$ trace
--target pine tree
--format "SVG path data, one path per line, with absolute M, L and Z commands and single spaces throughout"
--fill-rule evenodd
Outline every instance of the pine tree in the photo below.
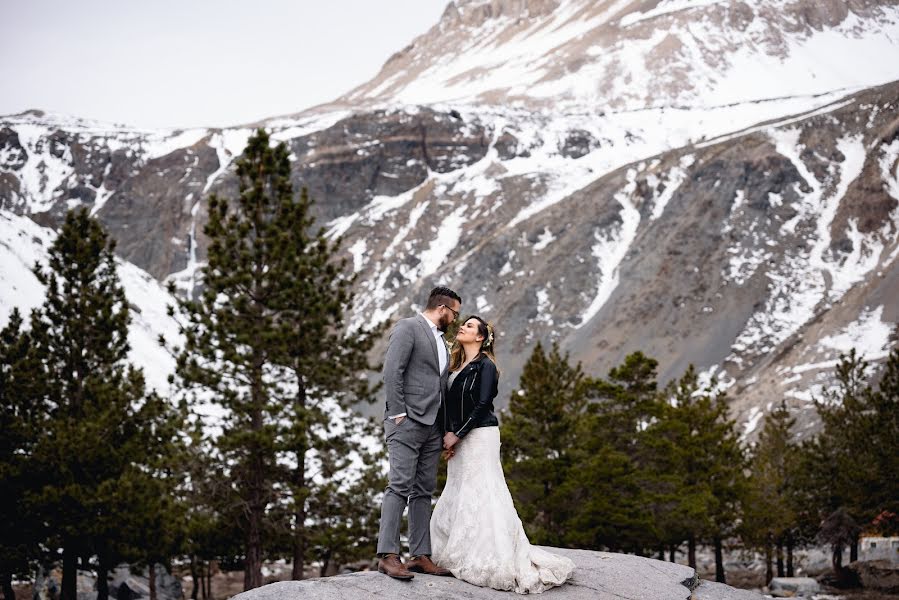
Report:
M 745 473 L 748 463 L 748 459 L 736 428 L 736 422 L 730 418 L 727 397 L 724 392 L 706 393 L 699 396 L 697 404 L 704 423 L 699 426 L 707 430 L 700 436 L 706 443 L 702 445 L 701 452 L 705 452 L 707 463 L 706 480 L 710 486 L 714 501 L 710 510 L 711 540 L 715 551 L 716 581 L 726 583 L 723 554 L 723 540 L 737 533 L 742 505 L 746 498 L 748 483 Z
M 507 411 L 503 416 L 501 428 L 504 471 L 519 512 L 531 539 L 537 543 L 558 545 L 566 539 L 566 524 L 571 508 L 571 499 L 563 486 L 572 466 L 572 452 L 575 446 L 579 420 L 583 417 L 585 403 L 585 378 L 580 365 L 570 366 L 567 355 L 561 355 L 558 344 L 554 344 L 547 355 L 539 341 L 523 368 L 518 390 L 512 394 Z
M 242 506 L 232 502 L 232 484 L 224 477 L 219 477 L 221 458 L 217 452 L 213 439 L 204 430 L 202 421 L 197 419 L 188 430 L 189 442 L 186 447 L 183 468 L 187 475 L 186 485 L 178 487 L 176 501 L 179 507 L 176 512 L 183 520 L 183 537 L 180 555 L 187 557 L 193 583 L 190 597 L 195 600 L 201 597 L 205 600 L 210 598 L 211 566 L 214 560 L 222 564 L 237 564 L 243 555 L 244 540 L 237 524 L 241 517 Z
M 298 276 L 283 283 L 292 285 L 282 296 L 279 306 L 293 328 L 285 333 L 291 341 L 286 345 L 286 364 L 294 378 L 296 390 L 283 449 L 294 455 L 294 466 L 289 476 L 294 508 L 293 579 L 303 578 L 308 540 L 306 521 L 331 522 L 342 519 L 344 523 L 355 522 L 355 511 L 336 509 L 367 500 L 374 489 L 381 491 L 387 482 L 373 476 L 359 479 L 377 486 L 369 491 L 345 482 L 332 493 L 345 496 L 351 488 L 355 491 L 349 504 L 315 501 L 314 495 L 329 497 L 337 480 L 344 479 L 354 454 L 365 453 L 358 440 L 367 431 L 371 437 L 373 424 L 355 415 L 351 408 L 354 403 L 371 402 L 377 387 L 371 388 L 364 374 L 380 368 L 369 363 L 368 352 L 388 323 L 374 323 L 350 332 L 345 331 L 345 312 L 354 300 L 352 289 L 357 277 L 347 275 L 348 265 L 346 258 L 336 260 L 342 240 L 328 241 L 321 227 L 313 237 L 309 232 L 315 221 L 307 216 L 312 202 L 303 188 L 298 202 L 289 203 L 287 221 L 295 224 L 288 230 L 283 251 L 288 270 Z M 327 472 L 328 482 L 317 491 L 315 471 Z M 333 426 L 340 430 L 337 434 L 329 433 Z
M 857 559 L 858 533 L 861 527 L 871 522 L 885 510 L 896 512 L 899 487 L 893 474 L 897 464 L 895 441 L 899 435 L 897 390 L 899 379 L 899 350 L 893 349 L 887 360 L 884 372 L 877 391 L 868 384 L 869 364 L 853 350 L 842 356 L 836 370 L 838 386 L 821 400 L 816 400 L 816 406 L 824 427 L 817 437 L 804 445 L 804 461 L 815 484 L 814 504 L 819 507 L 819 522 L 823 522 L 821 534 L 832 544 L 834 569 L 839 577 L 842 569 L 842 550 L 847 544 L 850 548 L 850 561 Z M 854 537 L 847 541 L 846 532 L 854 532 Z
M 876 392 L 869 392 L 865 399 L 866 409 L 863 414 L 862 441 L 870 470 L 863 474 L 868 477 L 874 473 L 874 479 L 861 484 L 868 487 L 868 492 L 865 496 L 864 512 L 877 518 L 885 512 L 899 515 L 899 479 L 895 475 L 899 470 L 899 454 L 896 450 L 896 440 L 899 440 L 899 347 L 894 347 L 889 355 Z
M 794 512 L 796 504 L 793 494 L 793 476 L 799 450 L 792 440 L 792 430 L 795 424 L 795 418 L 791 416 L 784 401 L 779 406 L 765 416 L 763 428 L 754 447 L 750 467 L 749 489 L 745 506 L 742 533 L 745 545 L 762 549 L 766 557 L 766 584 L 774 577 L 773 562 L 775 548 L 786 544 L 790 555 L 795 534 L 797 518 Z M 781 567 L 777 576 L 785 576 Z
M 569 542 L 586 548 L 619 550 L 642 553 L 648 548 L 657 548 L 659 538 L 658 525 L 650 508 L 650 498 L 646 488 L 644 459 L 642 455 L 643 433 L 652 420 L 658 418 L 659 408 L 656 378 L 657 362 L 638 351 L 627 356 L 622 364 L 611 369 L 607 379 L 590 379 L 585 386 L 588 402 L 585 416 L 579 421 L 574 466 L 566 490 L 576 509 L 571 520 Z
M 831 522 L 850 520 L 855 523 L 868 522 L 878 514 L 870 512 L 866 498 L 869 491 L 876 485 L 877 475 L 869 471 L 876 461 L 867 450 L 867 405 L 872 396 L 872 391 L 867 381 L 869 377 L 869 363 L 857 354 L 854 348 L 846 355 L 841 355 L 836 370 L 838 385 L 836 389 L 826 392 L 823 399 L 816 399 L 815 406 L 824 426 L 817 441 L 830 447 L 824 452 L 830 455 L 831 466 L 819 465 L 823 470 L 835 469 L 835 486 L 831 493 L 825 518 Z M 850 561 L 857 558 L 857 538 L 847 544 L 850 548 Z M 842 554 L 841 547 L 834 552 Z
M 244 506 L 242 525 L 246 541 L 245 590 L 261 585 L 264 529 L 270 525 L 273 540 L 286 525 L 266 518 L 267 510 L 280 499 L 275 487 L 287 487 L 293 508 L 294 578 L 301 579 L 308 542 L 307 513 L 318 469 L 345 470 L 356 423 L 350 415 L 341 420 L 348 433 L 333 436 L 334 416 L 344 414 L 348 402 L 369 399 L 373 393 L 361 372 L 372 368 L 366 357 L 381 327 L 344 334 L 343 312 L 352 301 L 353 276 L 346 276 L 346 262 L 334 260 L 341 241 L 328 242 L 322 229 L 309 233 L 314 222 L 308 211 L 312 202 L 304 190 L 297 200 L 291 187 L 289 152 L 283 142 L 272 148 L 266 131 L 260 130 L 248 140 L 247 148 L 236 164 L 240 196 L 230 202 L 213 195 L 209 201 L 209 221 L 204 230 L 210 240 L 200 299 L 179 302 L 187 321 L 182 329 L 186 341 L 178 357 L 177 372 L 185 389 L 211 391 L 213 401 L 225 409 L 226 423 L 216 445 L 227 464 L 235 498 Z
M 178 424 L 178 418 L 156 394 L 145 394 L 143 375 L 127 363 L 129 308 L 115 270 L 114 243 L 85 209 L 69 212 L 49 253 L 47 272 L 38 265 L 33 271 L 46 288 L 46 301 L 31 314 L 31 359 L 41 362 L 44 374 L 37 406 L 46 408 L 41 420 L 46 424 L 33 448 L 33 472 L 40 486 L 33 496 L 35 510 L 53 526 L 63 551 L 62 598 L 74 600 L 77 559 L 100 554 L 99 597 L 104 598 L 105 571 L 123 548 L 136 547 L 144 532 L 140 526 L 128 527 L 123 520 L 146 522 L 159 515 L 138 509 L 131 494 L 134 488 L 157 491 L 153 458 L 165 455 Z
M 364 453 L 357 458 L 363 466 L 351 474 L 345 471 L 341 477 L 332 477 L 321 485 L 317 486 L 310 497 L 308 514 L 312 522 L 308 532 L 312 556 L 321 564 L 319 576 L 331 575 L 342 564 L 360 560 L 367 560 L 375 554 L 380 520 L 380 503 L 377 497 L 384 489 L 386 482 L 380 460 L 376 457 Z
M 738 505 L 744 491 L 743 468 L 745 461 L 733 421 L 728 418 L 726 395 L 722 392 L 714 392 L 714 381 L 709 388 L 701 387 L 694 366 L 690 365 L 682 376 L 668 385 L 662 395 L 658 418 L 642 433 L 643 445 L 645 449 L 646 487 L 657 493 L 652 503 L 663 543 L 669 546 L 678 546 L 682 540 L 687 540 L 689 564 L 696 568 L 696 544 L 702 540 L 710 540 L 716 548 L 716 579 L 723 582 L 725 578 L 723 563 L 723 539 L 732 533 L 738 520 Z
M 23 328 L 23 319 L 18 309 L 14 307 L 7 325 L 0 333 L 0 420 L 3 424 L 3 433 L 0 437 L 0 480 L 3 492 L 0 496 L 0 589 L 6 598 L 12 598 L 12 577 L 26 575 L 33 562 L 43 557 L 38 543 L 45 537 L 44 525 L 30 505 L 30 499 L 38 488 L 34 471 L 33 452 L 44 423 L 45 408 L 42 404 L 41 384 L 45 379 L 42 364 L 34 359 L 29 332 Z

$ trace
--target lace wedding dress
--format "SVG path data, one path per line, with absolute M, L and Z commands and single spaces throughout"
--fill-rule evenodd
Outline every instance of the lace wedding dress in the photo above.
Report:
M 479 427 L 471 430 L 456 446 L 455 455 L 449 460 L 446 484 L 433 512 L 430 524 L 432 559 L 437 565 L 450 569 L 455 577 L 476 585 L 521 593 L 539 593 L 564 583 L 573 574 L 574 564 L 569 558 L 550 553 L 530 544 L 513 504 L 504 476 L 500 460 L 500 436 L 498 427 Z

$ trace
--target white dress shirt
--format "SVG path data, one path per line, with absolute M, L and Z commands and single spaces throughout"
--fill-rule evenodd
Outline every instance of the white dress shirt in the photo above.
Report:
M 438 359 L 438 365 L 441 374 L 448 363 L 448 351 L 443 337 L 443 333 L 438 329 L 437 325 L 433 322 L 422 312 L 421 314 L 430 326 L 432 333 L 435 337 L 437 347 Z M 400 417 L 405 417 L 407 413 L 403 412 L 395 415 L 389 415 L 388 418 L 394 419 Z

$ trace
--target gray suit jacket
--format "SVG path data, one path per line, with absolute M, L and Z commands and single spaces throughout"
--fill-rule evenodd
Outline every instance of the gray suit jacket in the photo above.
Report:
M 405 412 L 409 418 L 429 426 L 435 422 L 446 390 L 449 360 L 441 373 L 439 366 L 437 342 L 425 316 L 418 315 L 397 321 L 390 333 L 383 371 L 383 378 L 386 394 L 385 417 Z

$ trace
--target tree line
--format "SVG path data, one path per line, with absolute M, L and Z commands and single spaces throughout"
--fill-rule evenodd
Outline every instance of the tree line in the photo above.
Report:
M 797 443 L 794 418 L 784 402 L 768 414 L 755 444 L 742 443 L 727 408 L 727 395 L 713 384 L 702 386 L 692 364 L 679 378 L 660 388 L 656 380 L 656 361 L 640 352 L 631 353 L 605 377 L 590 377 L 554 344 L 549 350 L 538 343 L 523 370 L 519 385 L 501 419 L 504 469 L 521 518 L 533 543 L 625 552 L 674 560 L 676 551 L 686 546 L 688 564 L 695 568 L 698 543 L 714 547 L 717 581 L 726 581 L 723 556 L 725 544 L 762 552 L 766 558 L 766 582 L 774 576 L 793 576 L 793 549 L 814 544 L 831 546 L 836 576 L 845 576 L 841 557 L 848 546 L 851 560 L 857 559 L 859 533 L 867 526 L 888 534 L 899 533 L 899 452 L 899 349 L 892 349 L 877 389 L 869 385 L 870 365 L 852 352 L 841 356 L 836 370 L 837 388 L 814 401 L 822 426 L 818 434 Z
M 193 575 L 192 598 L 210 598 L 210 562 L 244 569 L 245 589 L 262 585 L 262 559 L 290 559 L 296 580 L 314 559 L 322 570 L 373 555 L 377 533 L 376 495 L 384 489 L 380 449 L 368 449 L 362 441 L 376 432 L 374 423 L 357 415 L 349 406 L 371 400 L 378 388 L 369 384 L 365 374 L 380 367 L 369 363 L 368 352 L 385 327 L 376 323 L 347 333 L 343 314 L 354 298 L 346 261 L 335 258 L 342 240 L 328 240 L 322 227 L 315 230 L 307 193 L 293 194 L 287 145 L 272 146 L 266 131 L 258 130 L 237 162 L 238 198 L 208 198 L 208 255 L 199 296 L 182 298 L 168 312 L 179 323 L 179 340 L 159 340 L 177 360 L 169 398 L 147 389 L 141 370 L 128 361 L 131 308 L 116 273 L 115 243 L 85 208 L 68 212 L 44 264 L 33 269 L 46 291 L 45 301 L 25 319 L 17 308 L 0 334 L 0 482 L 0 584 L 5 598 L 12 598 L 12 578 L 30 579 L 37 568 L 62 565 L 61 598 L 75 600 L 77 569 L 96 572 L 99 600 L 108 598 L 107 574 L 123 560 L 135 566 L 183 562 Z M 218 415 L 210 428 L 209 412 Z
M 376 543 L 385 449 L 363 443 L 381 434 L 377 423 L 360 417 L 350 407 L 373 399 L 378 390 L 365 376 L 381 367 L 370 362 L 370 351 L 387 326 L 378 322 L 347 332 L 344 314 L 354 301 L 354 277 L 338 255 L 341 239 L 329 240 L 310 216 L 311 198 L 291 187 L 289 151 L 259 130 L 234 165 L 239 183 L 237 198 L 208 198 L 208 254 L 198 295 L 183 297 L 169 311 L 179 324 L 179 340 L 159 340 L 177 360 L 169 398 L 147 389 L 141 370 L 130 363 L 127 337 L 132 311 L 116 274 L 115 243 L 86 209 L 70 211 L 36 276 L 46 288 L 45 301 L 26 318 L 16 309 L 0 334 L 0 590 L 11 599 L 13 578 L 29 579 L 37 569 L 62 565 L 61 598 L 75 600 L 77 569 L 96 572 L 99 600 L 108 598 L 107 574 L 122 561 L 137 566 L 183 564 L 193 576 L 191 598 L 210 598 L 211 563 L 244 571 L 245 590 L 263 584 L 262 560 L 287 559 L 297 580 L 314 560 L 324 575 L 338 565 L 372 558 Z M 589 376 L 555 347 L 536 345 L 502 419 L 504 468 L 520 515 L 534 543 L 619 551 L 670 558 L 685 545 L 692 566 L 699 543 L 715 546 L 719 580 L 724 581 L 723 549 L 734 541 L 767 553 L 769 569 L 791 570 L 792 549 L 815 542 L 831 543 L 838 568 L 845 547 L 854 555 L 860 528 L 880 518 L 879 527 L 896 529 L 897 415 L 899 356 L 893 351 L 877 390 L 868 385 L 869 365 L 851 353 L 839 364 L 837 390 L 817 404 L 824 428 L 816 437 L 797 444 L 791 415 L 784 405 L 769 414 L 755 446 L 745 447 L 727 413 L 727 394 L 702 385 L 693 367 L 663 388 L 656 383 L 656 361 L 637 351 L 603 378 Z

